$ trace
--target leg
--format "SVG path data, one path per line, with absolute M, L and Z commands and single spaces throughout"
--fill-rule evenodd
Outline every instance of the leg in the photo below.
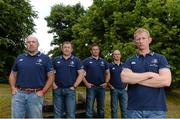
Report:
M 65 105 L 66 111 L 66 118 L 75 118 L 75 114 L 76 102 L 76 95 L 75 90 L 67 89 L 65 99 L 65 103 L 66 107 Z
M 29 93 L 27 99 L 27 112 L 28 118 L 43 118 L 42 114 L 43 102 L 43 96 L 39 96 L 35 93 Z
M 119 92 L 120 102 L 119 102 L 121 110 L 121 118 L 127 118 L 127 99 L 128 101 L 127 91 L 125 90 L 123 90 Z
M 103 88 L 97 88 L 97 92 L 98 90 L 97 95 L 97 110 L 98 118 L 104 118 L 104 108 L 105 94 L 105 89 Z
M 54 118 L 63 118 L 64 114 L 63 116 L 64 112 L 64 97 L 62 93 L 62 89 L 58 88 L 58 89 L 53 90 L 53 98 L 54 112 Z
M 117 118 L 118 104 L 118 95 L 116 89 L 113 89 L 113 91 L 112 89 L 110 93 L 111 97 L 111 117 L 113 118 Z
M 95 91 L 94 87 L 88 89 L 87 87 L 86 92 L 86 117 L 88 118 L 92 118 L 93 116 L 93 109 L 95 98 Z
M 25 94 L 23 92 L 19 91 L 17 91 L 16 94 L 15 93 L 12 97 L 12 105 L 11 109 L 12 115 L 11 113 L 12 118 L 25 118 L 26 107 L 24 106 L 26 105 Z

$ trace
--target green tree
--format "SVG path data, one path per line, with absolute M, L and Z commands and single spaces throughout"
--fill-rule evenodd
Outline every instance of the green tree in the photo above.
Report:
M 123 56 L 123 60 L 127 59 L 130 56 L 136 52 L 134 45 L 132 43 L 133 36 L 133 32 L 139 27 L 143 27 L 147 28 L 150 32 L 153 38 L 153 42 L 151 45 L 152 50 L 163 54 L 166 56 L 169 62 L 172 67 L 173 81 L 177 81 L 180 80 L 179 76 L 180 74 L 180 65 L 176 65 L 180 63 L 180 58 L 179 60 L 180 54 L 179 52 L 180 48 L 180 16 L 180 0 L 94 0 L 93 5 L 86 10 L 86 12 L 77 19 L 75 21 L 71 28 L 69 34 L 74 45 L 74 51 L 79 57 L 83 59 L 89 55 L 89 48 L 92 43 L 96 43 L 100 45 L 101 49 L 101 55 L 107 59 L 107 60 L 111 60 L 111 55 L 113 50 L 117 49 L 121 50 Z M 54 33 L 58 34 L 61 31 L 57 32 L 55 31 L 58 29 L 54 29 Z M 60 16 L 56 16 L 56 20 Z M 60 40 L 57 36 L 56 38 Z
M 134 53 L 136 51 L 132 43 L 133 33 L 137 27 L 143 27 L 147 28 L 150 32 L 154 40 L 151 46 L 152 50 L 163 54 L 166 56 L 169 62 L 172 67 L 173 81 L 174 82 L 180 80 L 179 76 L 180 74 L 180 65 L 175 65 L 180 63 L 180 58 L 179 60 L 180 53 L 178 53 L 180 49 L 180 4 L 180 0 L 119 0 L 94 0 L 94 2 L 87 12 L 87 14 L 79 19 L 79 23 L 73 26 L 73 33 L 74 39 L 73 41 L 76 47 L 76 52 L 83 58 L 87 56 L 88 52 L 89 45 L 93 43 L 97 43 L 101 46 L 102 54 L 106 59 L 110 60 L 111 56 L 112 50 L 116 49 L 120 49 L 123 55 L 124 60 Z
M 34 28 L 33 28 L 35 25 L 33 21 L 34 17 L 35 19 L 37 15 L 32 9 L 32 7 L 27 0 L 0 0 L 0 10 L 1 8 L 0 17 L 0 62 L 0 78 L 5 77 L 9 74 L 10 69 L 14 60 L 18 53 L 22 52 L 24 49 L 24 41 L 25 37 L 26 37 L 33 32 L 34 32 Z
M 52 40 L 51 45 L 58 45 L 65 41 L 72 41 L 74 39 L 72 35 L 72 26 L 77 23 L 79 17 L 85 13 L 85 11 L 83 7 L 82 7 L 80 3 L 77 4 L 73 6 L 68 6 L 70 5 L 64 6 L 66 5 L 60 4 L 54 5 L 51 9 L 51 11 L 50 16 L 46 17 L 45 19 L 47 22 L 47 26 L 50 27 L 49 33 L 53 33 L 54 34 L 53 38 L 53 42 Z M 51 51 L 49 52 L 55 55 L 59 54 L 59 48 L 55 48 L 55 49 Z

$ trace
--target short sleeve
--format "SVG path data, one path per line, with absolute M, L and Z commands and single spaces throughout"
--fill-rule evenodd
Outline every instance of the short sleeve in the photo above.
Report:
M 105 61 L 105 70 L 108 70 L 109 69 L 109 65 L 107 61 Z
M 18 56 L 14 62 L 13 66 L 12 67 L 12 71 L 14 72 L 18 72 L 17 62 L 18 60 Z
M 123 68 L 126 68 L 131 69 L 131 59 L 127 59 L 125 63 L 123 63 Z
M 170 65 L 168 64 L 167 59 L 163 56 L 162 56 L 158 59 L 160 60 L 159 63 L 159 69 L 166 68 L 170 68 Z
M 77 70 L 83 69 L 83 66 L 79 58 L 77 58 Z
M 82 66 L 85 71 L 87 70 L 87 60 L 85 58 L 82 63 L 83 66 Z
M 46 69 L 47 72 L 53 71 L 53 67 L 52 60 L 48 57 L 47 56 Z

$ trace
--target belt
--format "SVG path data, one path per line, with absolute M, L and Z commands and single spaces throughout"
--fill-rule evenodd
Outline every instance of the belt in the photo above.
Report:
M 17 88 L 18 90 L 30 93 L 37 92 L 43 89 L 41 88 L 32 89 L 30 88 Z

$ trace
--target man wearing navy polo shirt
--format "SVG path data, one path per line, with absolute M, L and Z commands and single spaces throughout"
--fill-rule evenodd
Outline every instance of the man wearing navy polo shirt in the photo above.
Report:
M 134 42 L 136 46 L 138 49 L 138 53 L 127 60 L 125 64 L 124 68 L 121 74 L 121 78 L 124 83 L 128 83 L 128 112 L 128 118 L 166 118 L 166 113 L 167 109 L 166 105 L 165 92 L 164 87 L 166 87 L 170 86 L 171 82 L 171 74 L 170 67 L 166 59 L 163 55 L 150 51 L 149 44 L 151 43 L 152 39 L 150 36 L 149 31 L 143 28 L 140 28 L 135 31 L 134 36 Z
M 54 78 L 53 68 L 52 63 L 49 57 L 45 55 L 38 51 L 38 48 L 39 44 L 38 40 L 35 36 L 29 35 L 25 41 L 27 49 L 27 53 L 22 54 L 17 57 L 15 62 L 12 68 L 12 70 L 9 77 L 9 82 L 11 86 L 12 94 L 12 118 L 25 118 L 25 114 L 27 118 L 42 118 L 43 97 L 46 92 L 47 92 L 48 88 L 52 85 Z
M 82 67 L 82 65 L 79 58 L 76 57 L 71 54 L 73 50 L 72 45 L 70 42 L 67 41 L 62 44 L 62 49 L 63 55 L 55 57 L 53 63 L 55 71 L 55 82 L 53 85 L 54 91 L 53 89 L 53 94 L 54 112 L 54 117 L 57 118 L 63 118 L 64 112 L 66 112 L 66 118 L 75 118 L 75 113 L 76 99 L 76 95 L 75 88 L 80 84 L 82 80 L 84 75 Z
M 90 53 L 93 55 L 90 57 L 86 58 L 83 62 L 83 64 L 85 72 L 85 77 L 83 80 L 83 81 L 87 88 L 86 89 L 86 117 L 91 118 L 93 117 L 93 109 L 95 98 L 97 102 L 97 115 L 99 118 L 103 118 L 104 116 L 104 108 L 105 92 L 105 88 L 107 85 L 108 80 L 109 82 L 110 76 L 108 65 L 108 64 L 105 60 L 100 57 L 99 56 L 100 50 L 98 45 L 94 44 L 91 46 Z
M 121 72 L 122 72 L 123 64 L 121 61 L 121 54 L 119 50 L 115 50 L 113 53 L 113 57 L 114 61 L 112 63 L 111 62 L 109 66 L 110 72 L 110 78 L 111 76 L 109 83 L 111 99 L 111 114 L 112 118 L 117 118 L 118 104 L 118 100 L 120 104 L 121 114 L 121 118 L 127 118 L 127 90 L 124 88 L 126 88 L 126 84 L 122 83 L 120 76 Z

